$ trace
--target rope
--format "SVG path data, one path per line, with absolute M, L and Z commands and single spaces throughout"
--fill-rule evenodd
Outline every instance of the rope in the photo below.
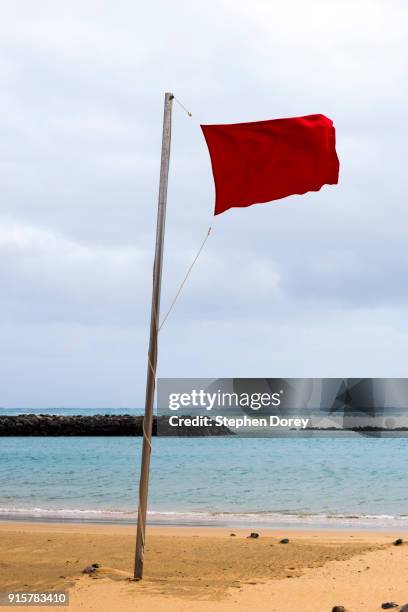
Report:
M 210 235 L 212 227 L 210 227 L 190 266 L 187 271 L 167 312 L 160 325 L 158 326 L 157 310 L 154 311 L 154 322 L 156 329 L 156 343 L 158 334 L 166 321 L 172 310 L 191 272 L 203 249 Z M 144 522 L 141 510 L 141 491 L 139 486 L 138 522 L 140 529 L 140 533 L 142 541 L 142 545 L 141 549 L 143 555 L 145 543 L 145 522 Z M 145 430 L 145 421 L 143 418 L 142 430 L 143 428 L 143 438 L 151 451 L 152 446 L 151 441 Z M 156 385 L 156 369 L 153 365 L 148 354 L 148 364 L 153 376 L 154 389 Z M 157 344 L 156 346 L 156 354 L 157 352 Z
M 190 117 L 192 117 L 192 113 L 185 107 L 177 97 L 173 95 L 173 98 L 179 105 L 188 115 Z
M 159 333 L 162 328 L 171 312 L 185 284 L 189 276 L 205 245 L 210 235 L 212 227 L 210 226 L 206 235 L 193 261 L 187 271 L 172 302 L 163 319 L 158 329 Z
M 139 483 L 138 508 L 138 516 L 137 520 L 138 530 L 138 538 L 140 535 L 141 541 L 140 554 L 142 565 L 144 561 L 145 537 L 145 532 L 146 526 L 142 511 L 141 488 L 141 480 Z M 143 417 L 142 422 L 143 442 L 147 445 L 151 454 L 152 447 L 151 438 L 147 434 L 145 427 L 145 417 Z M 154 300 L 152 300 L 152 308 L 154 308 L 153 315 L 156 334 L 156 342 L 155 351 L 157 355 L 158 322 L 157 313 Z M 156 382 L 156 370 L 150 358 L 150 354 L 148 352 L 148 364 L 153 377 L 153 393 L 155 392 Z M 153 291 L 155 291 L 155 277 L 154 272 L 156 265 L 156 259 L 153 268 Z

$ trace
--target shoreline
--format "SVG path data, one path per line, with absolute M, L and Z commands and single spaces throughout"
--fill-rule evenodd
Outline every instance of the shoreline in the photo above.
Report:
M 339 533 L 349 532 L 358 534 L 365 533 L 403 533 L 408 531 L 408 524 L 402 527 L 394 526 L 388 526 L 338 524 L 322 525 L 318 523 L 310 524 L 278 524 L 250 522 L 246 525 L 242 524 L 222 522 L 205 523 L 181 522 L 148 522 L 146 526 L 152 529 L 195 529 L 247 531 L 253 529 L 259 529 L 266 533 L 287 532 L 292 531 L 298 533 L 306 532 Z M 136 531 L 137 521 L 125 520 L 116 521 L 107 519 L 65 518 L 58 517 L 54 518 L 35 517 L 1 516 L 0 525 L 4 524 L 8 525 L 15 524 L 62 526 L 68 525 L 77 526 L 83 525 L 88 526 L 124 527 L 128 528 L 133 527 Z
M 125 612 L 137 609 L 143 612 L 168 610 L 172 612 L 230 611 L 243 612 L 253 608 L 262 611 L 293 612 L 302 601 L 302 612 L 328 611 L 335 605 L 345 605 L 348 612 L 379 609 L 382 601 L 392 600 L 405 604 L 408 566 L 407 545 L 394 546 L 392 542 L 402 535 L 400 531 L 314 530 L 299 530 L 257 529 L 258 539 L 247 538 L 252 529 L 230 529 L 215 527 L 148 526 L 144 579 L 140 582 L 131 582 L 135 540 L 135 525 L 79 524 L 0 521 L 0 590 L 29 591 L 64 590 L 69 592 L 70 604 L 65 609 L 70 612 L 82 610 L 105 612 L 119 609 Z M 83 575 L 82 569 L 93 562 L 102 565 L 92 576 Z M 279 541 L 289 537 L 289 543 L 285 545 Z
M 336 531 L 391 532 L 395 531 L 404 532 L 408 531 L 408 516 L 399 517 L 373 516 L 368 515 L 362 516 L 293 515 L 259 513 L 249 513 L 245 514 L 225 513 L 195 513 L 153 512 L 153 516 L 148 517 L 148 526 L 152 528 L 159 527 L 182 528 L 186 527 L 218 529 L 261 529 L 269 531 L 280 530 L 297 531 Z M 20 513 L 4 512 L 0 509 L 0 523 L 56 524 L 89 525 L 119 525 L 136 527 L 137 517 L 136 513 L 93 511 L 52 511 L 48 514 L 44 514 L 44 510 L 37 514 L 25 510 Z

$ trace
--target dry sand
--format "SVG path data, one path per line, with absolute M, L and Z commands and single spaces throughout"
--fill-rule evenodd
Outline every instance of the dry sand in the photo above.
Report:
M 348 612 L 373 612 L 381 609 L 381 602 L 392 600 L 402 605 L 408 602 L 408 545 L 393 546 L 392 542 L 402 533 L 339 531 L 275 531 L 259 529 L 260 538 L 247 540 L 248 531 L 214 528 L 152 527 L 148 530 L 144 581 L 130 582 L 133 561 L 135 529 L 129 526 L 22 523 L 0 523 L 0 590 L 36 591 L 45 590 L 70 590 L 70 606 L 55 609 L 90 612 L 124 612 L 136 610 L 143 612 L 174 612 L 229 611 L 330 612 L 334 605 L 344 605 Z M 81 569 L 95 561 L 103 566 L 92 576 L 81 575 Z M 290 544 L 279 544 L 281 537 L 290 537 Z

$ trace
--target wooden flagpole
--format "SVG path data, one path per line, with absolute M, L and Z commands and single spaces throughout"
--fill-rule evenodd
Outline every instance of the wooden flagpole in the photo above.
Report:
M 134 578 L 140 580 L 143 576 L 146 520 L 152 429 L 158 345 L 157 341 L 158 335 L 162 268 L 165 226 L 167 191 L 170 153 L 172 102 L 174 97 L 172 93 L 165 92 L 160 176 L 156 235 L 155 254 L 153 270 L 153 281 L 149 344 L 145 404 L 145 412 L 143 422 L 143 442 L 139 489 L 139 499 L 134 573 Z

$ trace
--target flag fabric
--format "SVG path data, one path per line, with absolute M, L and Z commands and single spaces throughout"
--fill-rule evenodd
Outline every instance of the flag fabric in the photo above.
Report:
M 316 114 L 302 117 L 288 118 L 246 123 L 219 125 L 201 125 L 202 130 L 209 150 L 216 191 L 215 216 L 233 207 L 246 207 L 256 203 L 262 203 L 283 198 L 291 195 L 320 190 L 324 184 L 338 184 L 339 162 L 335 147 L 335 129 L 331 120 L 324 115 Z

